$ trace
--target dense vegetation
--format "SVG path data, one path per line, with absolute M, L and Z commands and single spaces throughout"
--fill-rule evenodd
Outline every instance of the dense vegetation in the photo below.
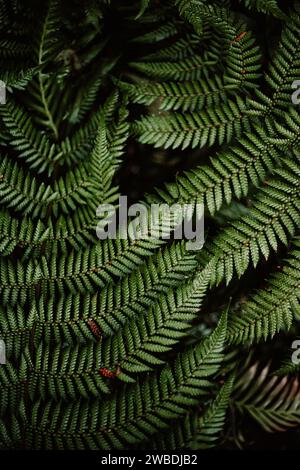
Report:
M 255 0 L 107 0 L 67 1 L 0 0 L 0 78 L 6 85 L 6 103 L 0 105 L 0 336 L 6 344 L 6 365 L 0 365 L 0 449 L 177 449 L 279 447 L 299 446 L 300 414 L 299 365 L 292 361 L 292 344 L 299 334 L 300 304 L 300 105 L 292 102 L 295 81 L 300 80 L 300 5 L 299 1 Z M 121 238 L 100 241 L 96 234 L 98 205 L 108 203 L 117 206 L 120 193 L 128 195 L 130 202 L 205 205 L 205 244 L 201 251 L 188 251 L 186 240 L 167 240 L 151 235 L 135 240 Z

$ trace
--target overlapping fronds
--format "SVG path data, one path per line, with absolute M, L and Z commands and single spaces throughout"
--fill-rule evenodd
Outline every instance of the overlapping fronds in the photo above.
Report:
M 207 1 L 93 0 L 71 3 L 48 0 L 39 6 L 31 0 L 25 2 L 0 0 L 0 297 L 0 347 L 5 346 L 5 364 L 0 364 L 0 449 L 110 449 L 193 450 L 240 445 L 244 430 L 253 419 L 267 433 L 300 427 L 299 370 L 294 340 L 299 337 L 300 300 L 300 158 L 299 141 L 300 119 L 298 104 L 300 8 L 297 0 L 288 5 L 276 0 Z M 205 215 L 204 246 L 197 252 L 185 233 L 177 240 L 177 212 L 161 212 L 155 221 L 152 216 L 153 203 L 188 209 L 191 226 L 198 226 L 199 204 Z M 147 217 L 124 216 L 121 195 L 143 204 Z M 275 375 L 266 361 L 275 342 L 278 356 L 283 343 L 283 360 Z M 250 345 L 267 356 L 251 363 Z M 113 214 L 112 233 L 108 229 L 107 216 Z
M 249 414 L 266 432 L 281 432 L 295 426 L 299 426 L 300 418 L 300 390 L 298 378 L 290 378 L 286 376 L 279 377 L 271 373 L 270 364 L 260 368 L 259 362 L 256 362 L 251 365 L 247 364 L 240 376 L 235 383 L 235 388 L 232 397 L 233 404 L 241 414 Z

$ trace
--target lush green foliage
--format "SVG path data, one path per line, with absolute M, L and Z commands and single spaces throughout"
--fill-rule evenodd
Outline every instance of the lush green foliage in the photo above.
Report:
M 300 144 L 300 107 L 292 104 L 293 82 L 300 79 L 300 3 L 256 0 L 163 0 L 90 0 L 83 2 L 0 0 L 0 78 L 7 86 L 7 103 L 0 106 L 0 336 L 6 343 L 7 364 L 0 366 L 0 448 L 53 449 L 167 449 L 247 446 L 248 422 L 269 434 L 293 428 L 300 429 L 300 400 L 299 369 L 288 356 L 292 341 L 299 336 L 300 300 Z M 206 214 L 206 240 L 203 250 L 189 252 L 186 241 L 168 241 L 150 234 L 144 239 L 123 239 L 120 232 L 115 240 L 100 241 L 96 235 L 98 205 L 110 203 L 117 207 L 123 168 L 127 168 L 132 151 L 142 160 L 145 154 L 160 158 L 167 170 L 175 153 L 186 171 L 143 196 L 144 203 L 204 203 Z M 271 367 L 272 350 L 279 351 Z

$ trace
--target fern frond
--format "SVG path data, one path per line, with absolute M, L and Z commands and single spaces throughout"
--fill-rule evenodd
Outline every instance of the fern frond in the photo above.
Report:
M 147 448 L 158 450 L 169 449 L 169 450 L 186 449 L 206 449 L 215 447 L 220 433 L 224 427 L 226 415 L 233 386 L 234 378 L 232 375 L 222 387 L 215 398 L 208 403 L 202 412 L 191 413 L 186 416 L 184 420 L 174 423 L 174 429 L 170 429 L 166 435 L 153 436 L 151 442 L 147 443 Z
M 42 183 L 41 185 L 35 178 L 31 178 L 29 174 L 26 175 L 19 165 L 10 161 L 8 157 L 4 157 L 0 165 L 0 201 L 3 207 L 12 208 L 16 211 L 20 212 L 24 215 L 30 214 L 32 218 L 44 218 L 47 214 L 48 209 L 51 203 L 57 199 L 58 194 L 53 191 L 51 187 Z
M 37 320 L 37 312 L 35 306 L 33 305 L 28 314 L 25 314 L 24 308 L 17 304 L 14 308 L 7 306 L 5 308 L 1 308 L 0 323 L 0 337 L 5 341 L 6 349 L 6 359 L 15 358 L 19 358 L 29 343 L 30 337 Z
M 300 343 L 300 339 L 296 339 L 294 344 L 293 342 L 292 347 L 290 351 L 290 357 L 289 358 L 284 360 L 279 368 L 276 372 L 276 375 L 281 376 L 299 376 L 300 368 L 299 354 L 300 346 L 299 348 Z
M 9 212 L 0 212 L 0 250 L 1 256 L 8 256 L 18 247 L 26 247 L 27 251 L 24 253 L 24 257 L 28 256 L 36 248 L 40 248 L 52 232 L 50 227 L 46 227 L 39 219 L 35 225 L 30 219 L 26 218 L 19 220 L 10 216 Z
M 240 0 L 240 2 L 244 3 L 247 8 L 257 10 L 258 12 L 262 12 L 267 14 L 272 15 L 278 18 L 283 19 L 285 16 L 281 9 L 280 8 L 277 0 Z
M 300 306 L 299 302 L 300 296 L 299 286 L 300 276 L 300 262 L 299 241 L 295 240 L 294 243 L 295 248 L 291 252 L 281 268 L 281 271 L 271 276 L 265 288 L 260 290 L 247 300 L 238 313 L 232 315 L 228 327 L 228 340 L 234 343 L 257 342 L 261 339 L 267 340 L 272 337 L 282 329 L 286 331 L 290 329 L 293 320 L 299 316 L 300 310 Z
M 52 341 L 66 342 L 70 344 L 77 342 L 84 342 L 95 339 L 90 325 L 91 319 L 97 327 L 101 334 L 111 336 L 123 327 L 124 323 L 133 317 L 145 314 L 161 294 L 177 287 L 188 277 L 192 276 L 196 268 L 195 255 L 187 251 L 184 244 L 180 243 L 167 247 L 145 262 L 137 269 L 125 277 L 120 282 L 109 285 L 95 295 L 87 294 L 83 296 L 76 294 L 62 297 L 57 301 L 56 297 L 51 298 L 45 303 L 42 298 L 38 303 L 37 309 L 36 336 L 37 342 L 43 338 L 47 343 Z
M 231 375 L 223 386 L 216 397 L 206 410 L 199 420 L 198 425 L 197 433 L 193 436 L 189 445 L 189 448 L 198 450 L 211 448 L 216 446 L 216 441 L 218 440 L 220 432 L 223 430 L 230 398 L 232 392 L 235 376 Z
M 298 209 L 299 201 L 299 164 L 286 160 L 286 168 L 276 171 L 276 176 L 270 179 L 265 187 L 261 189 L 253 206 L 249 211 L 248 217 L 243 217 L 242 221 L 234 222 L 210 243 L 206 246 L 201 254 L 205 262 L 215 255 L 216 264 L 212 274 L 212 283 L 219 284 L 224 278 L 228 284 L 236 272 L 238 276 L 244 274 L 249 265 L 257 266 L 261 256 L 268 260 L 271 250 L 276 250 L 279 243 L 288 244 L 288 237 L 293 236 L 300 221 Z
M 38 74 L 37 80 L 31 82 L 31 86 L 29 91 L 31 96 L 31 106 L 35 109 L 36 113 L 35 117 L 37 122 L 42 125 L 51 132 L 54 140 L 58 140 L 59 135 L 58 124 L 55 119 L 54 112 L 58 105 L 58 87 L 49 79 L 49 75 L 42 70 Z M 56 57 L 60 51 L 59 31 L 60 27 L 59 13 L 60 5 L 56 0 L 50 0 L 46 6 L 46 12 L 44 13 L 40 28 L 40 32 L 36 46 L 36 65 L 43 67 Z
M 248 413 L 266 432 L 281 432 L 300 424 L 300 393 L 299 382 L 297 378 L 291 379 L 284 377 L 280 378 L 270 373 L 270 365 L 266 365 L 262 370 L 256 362 L 249 368 L 243 371 L 236 382 L 232 399 L 235 407 L 242 413 Z
M 94 291 L 96 286 L 103 287 L 108 283 L 113 282 L 115 277 L 121 278 L 143 263 L 146 256 L 152 255 L 155 250 L 161 246 L 164 242 L 156 237 L 150 237 L 144 240 L 139 239 L 134 241 L 117 238 L 116 240 L 107 240 L 103 243 L 94 246 L 90 249 L 83 250 L 79 252 L 74 251 L 62 256 L 59 260 L 53 256 L 49 262 L 44 256 L 40 263 L 40 269 L 43 277 L 42 286 L 45 292 L 52 293 L 57 288 L 59 293 L 70 292 L 74 294 L 78 292 L 84 293 Z M 30 288 L 31 284 L 27 287 Z
M 36 128 L 35 128 L 29 115 L 9 99 L 8 100 L 5 106 L 1 107 L 0 112 L 4 124 L 11 137 L 11 145 L 15 148 L 18 153 L 18 157 L 25 160 L 30 166 L 30 168 L 35 169 L 40 173 L 46 170 L 50 173 L 53 171 L 53 165 L 55 160 L 60 157 L 61 152 L 56 147 L 48 138 L 45 134 L 43 134 Z
M 150 0 L 140 0 L 140 9 L 136 17 L 136 19 L 139 19 L 145 12 L 149 6 L 150 2 Z
M 131 67 L 151 78 L 166 80 L 186 81 L 191 80 L 198 80 L 203 77 L 204 74 L 207 67 L 211 66 L 211 61 L 205 60 L 199 55 L 193 55 L 192 58 L 187 58 L 179 62 L 147 62 L 134 62 L 130 63 Z
M 103 354 L 110 356 L 110 367 L 117 363 L 121 371 L 117 378 L 126 381 L 131 381 L 131 375 L 142 372 L 151 370 L 154 365 L 162 362 L 156 356 L 169 350 L 184 336 L 192 321 L 196 319 L 209 281 L 209 268 L 206 270 L 195 276 L 193 280 L 178 288 L 174 292 L 170 292 L 165 296 L 160 296 L 152 308 L 144 315 L 140 315 L 136 318 L 134 317 L 128 322 L 124 326 L 112 339 L 104 340 L 103 345 Z
M 31 423 L 28 423 L 29 444 L 35 448 L 50 448 L 71 449 L 75 446 L 101 449 L 122 448 L 126 444 L 133 444 L 142 439 L 146 439 L 159 430 L 167 427 L 171 420 L 185 414 L 187 407 L 195 406 L 199 397 L 206 393 L 211 384 L 208 379 L 216 373 L 222 361 L 222 354 L 226 332 L 226 315 L 224 315 L 213 334 L 195 347 L 178 356 L 173 367 L 168 365 L 163 369 L 161 373 L 152 375 L 141 384 L 137 383 L 116 394 L 116 396 L 101 402 L 97 401 L 87 404 L 76 402 L 63 407 L 61 403 L 56 405 L 37 403 L 34 409 Z M 61 427 L 56 427 L 60 416 L 62 418 Z M 49 416 L 54 416 L 58 419 L 52 420 L 49 424 Z M 120 412 L 116 416 L 114 412 L 116 406 Z M 76 434 L 76 445 L 73 441 Z
M 141 143 L 146 144 L 152 144 L 157 148 L 176 148 L 180 147 L 184 149 L 188 147 L 195 148 L 201 148 L 207 146 L 212 146 L 216 142 L 220 144 L 228 143 L 232 140 L 234 136 L 239 136 L 243 129 L 248 132 L 250 128 L 249 118 L 245 115 L 245 104 L 240 98 L 236 101 L 227 101 L 226 105 L 196 113 L 184 115 L 178 114 L 150 117 L 146 117 L 134 124 L 134 131 L 138 136 Z
M 270 93 L 263 93 L 259 90 L 257 93 L 257 100 L 249 100 L 253 107 L 254 113 L 264 116 L 269 116 L 275 114 L 280 115 L 283 109 L 291 107 L 292 86 L 293 82 L 299 79 L 300 63 L 300 55 L 299 51 L 300 39 L 300 13 L 299 6 L 296 2 L 295 9 L 290 15 L 283 28 L 281 39 L 274 54 L 268 71 L 265 75 L 265 81 L 270 90 Z
M 178 83 L 174 82 L 160 83 L 147 83 L 135 86 L 130 86 L 129 89 L 131 97 L 135 103 L 142 104 L 149 106 L 157 101 L 160 111 L 168 111 L 172 110 L 176 111 L 180 109 L 184 111 L 193 111 L 200 110 L 208 106 L 215 106 L 226 100 L 226 86 L 219 77 L 208 81 L 201 79 L 196 82 L 186 82 Z
M 0 297 L 3 305 L 9 305 L 14 306 L 17 304 L 24 305 L 26 301 L 32 298 L 35 290 L 42 278 L 42 273 L 36 262 L 32 260 L 25 265 L 20 263 L 21 262 L 14 263 L 10 260 L 5 260 L 0 263 Z
M 254 126 L 252 133 L 247 133 L 240 139 L 239 144 L 235 144 L 217 155 L 210 160 L 210 165 L 203 165 L 178 177 L 176 183 L 166 185 L 165 189 L 159 191 L 157 197 L 151 196 L 150 200 L 157 201 L 163 201 L 171 204 L 178 201 L 186 203 L 191 203 L 195 201 L 203 202 L 213 216 L 218 211 L 224 203 L 228 204 L 232 201 L 233 197 L 240 198 L 247 195 L 252 185 L 257 186 L 265 179 L 267 174 L 272 170 L 280 158 L 280 153 L 276 147 L 265 134 L 267 128 Z M 272 135 L 270 129 L 268 134 Z

